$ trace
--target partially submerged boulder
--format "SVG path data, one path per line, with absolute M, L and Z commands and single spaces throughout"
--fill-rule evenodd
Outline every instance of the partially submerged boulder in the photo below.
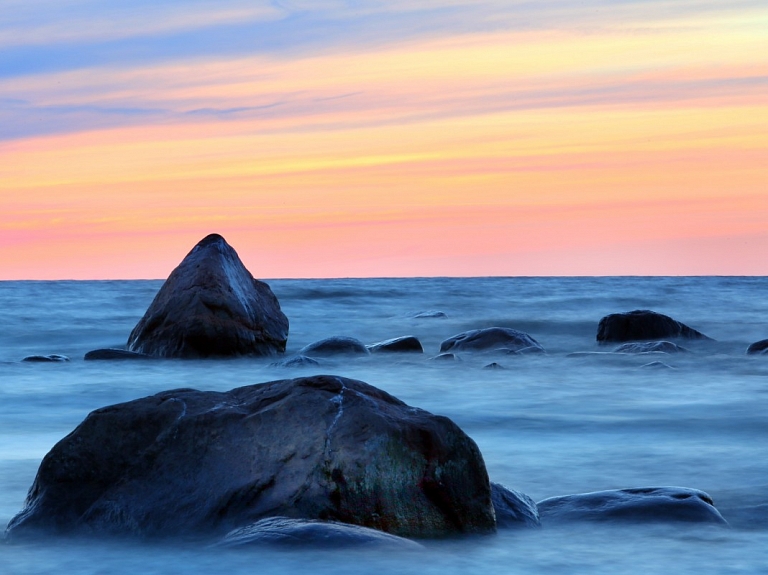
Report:
M 647 353 L 665 353 L 669 354 L 678 353 L 687 353 L 689 350 L 672 342 L 666 341 L 652 341 L 650 342 L 632 342 L 623 344 L 617 347 L 614 351 L 616 353 L 642 354 Z
M 746 353 L 751 355 L 764 354 L 768 354 L 768 339 L 764 339 L 754 343 L 750 345 L 747 349 Z
M 524 351 L 524 353 L 540 352 L 544 351 L 540 344 L 528 334 L 514 329 L 501 327 L 491 327 L 482 329 L 472 330 L 460 333 L 442 342 L 440 348 L 440 352 L 457 352 L 502 351 L 506 353 Z
M 344 336 L 333 336 L 310 344 L 301 349 L 297 355 L 327 357 L 337 355 L 369 355 L 370 351 L 361 341 L 355 338 Z
M 70 362 L 70 357 L 58 354 L 51 354 L 49 355 L 35 355 L 27 356 L 22 359 L 22 362 L 45 363 L 55 363 Z
M 596 339 L 599 343 L 653 340 L 672 338 L 703 339 L 709 340 L 710 338 L 694 329 L 668 316 L 649 310 L 635 310 L 630 312 L 611 314 L 602 318 L 599 323 Z
M 295 355 L 271 364 L 272 367 L 314 367 L 320 365 L 320 361 L 316 359 L 303 355 Z
M 702 491 L 681 487 L 651 487 L 610 490 L 548 498 L 537 503 L 538 511 L 543 524 L 571 521 L 665 522 L 694 522 L 727 525 L 726 521 L 715 507 L 711 497 Z
M 400 352 L 423 353 L 423 346 L 417 337 L 409 335 L 389 339 L 365 346 L 373 353 L 378 352 Z
M 135 536 L 139 537 L 220 536 L 264 518 L 277 516 L 335 521 L 367 527 L 406 537 L 437 537 L 460 533 L 486 533 L 496 529 L 490 484 L 483 459 L 475 443 L 450 420 L 413 407 L 364 382 L 333 376 L 315 376 L 257 384 L 219 393 L 180 389 L 96 410 L 44 457 L 21 512 L 8 524 L 7 535 L 11 539 L 43 533 Z
M 267 284 L 255 279 L 242 263 L 234 249 L 219 234 L 211 234 L 199 242 L 169 276 L 145 314 L 129 335 L 127 350 L 159 357 L 194 358 L 269 355 L 284 352 L 289 328 L 288 318 L 282 313 L 277 299 Z
M 536 503 L 528 496 L 517 491 L 507 488 L 500 484 L 495 483 L 491 483 L 492 499 L 496 515 L 497 528 L 539 527 L 541 523 Z
M 229 533 L 216 545 L 223 547 L 238 547 L 260 545 L 287 547 L 319 547 L 323 549 L 353 547 L 383 547 L 398 550 L 418 550 L 424 546 L 408 539 L 365 527 L 337 522 L 279 517 L 270 517 Z

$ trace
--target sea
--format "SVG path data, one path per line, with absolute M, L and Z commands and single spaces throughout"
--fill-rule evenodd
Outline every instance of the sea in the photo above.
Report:
M 730 526 L 726 528 L 692 523 L 561 524 L 531 529 L 500 530 L 497 534 L 423 542 L 422 549 L 398 551 L 364 548 L 219 548 L 165 541 L 45 540 L 19 543 L 0 542 L 0 573 L 11 575 L 50 574 L 335 574 L 481 574 L 768 573 L 768 356 L 745 355 L 749 344 L 768 337 L 768 277 L 491 277 L 485 278 L 267 279 L 290 322 L 287 354 L 328 336 L 352 336 L 368 344 L 403 335 L 419 337 L 425 354 L 385 354 L 327 359 L 319 366 L 277 367 L 272 357 L 224 360 L 84 361 L 83 354 L 95 348 L 122 347 L 163 281 L 0 281 L 0 530 L 21 508 L 43 456 L 94 409 L 180 387 L 217 391 L 274 380 L 325 373 L 358 379 L 383 389 L 411 405 L 451 418 L 479 445 L 491 480 L 540 500 L 554 496 L 623 488 L 681 486 L 707 491 Z M 641 355 L 603 354 L 615 348 L 596 343 L 597 325 L 603 315 L 647 308 L 673 317 L 714 339 L 679 342 L 691 353 Z M 510 327 L 534 336 L 548 353 L 516 356 L 460 355 L 460 361 L 434 361 L 442 341 L 462 331 L 493 326 Z M 28 355 L 64 354 L 72 361 L 60 363 L 21 362 Z M 482 369 L 493 361 L 500 369 Z

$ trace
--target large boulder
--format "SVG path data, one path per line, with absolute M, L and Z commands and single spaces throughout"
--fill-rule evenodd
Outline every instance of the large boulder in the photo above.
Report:
M 443 341 L 440 347 L 440 352 L 459 352 L 498 351 L 518 353 L 540 352 L 544 351 L 540 344 L 528 334 L 514 329 L 501 327 L 491 327 L 463 332 Z
M 650 310 L 635 310 L 630 312 L 611 314 L 602 318 L 599 323 L 596 339 L 601 343 L 652 340 L 672 338 L 703 339 L 712 339 L 705 335 L 670 317 Z
M 494 531 L 495 521 L 489 480 L 483 459 L 475 443 L 449 419 L 412 407 L 367 383 L 334 376 L 315 376 L 257 384 L 219 393 L 180 389 L 96 410 L 44 457 L 21 512 L 8 524 L 7 535 L 10 539 L 43 533 L 63 534 L 128 535 L 141 537 L 220 536 L 264 518 L 277 516 L 335 521 L 368 527 L 401 536 L 422 538 Z
M 284 352 L 288 334 L 289 322 L 281 310 L 277 299 L 267 284 L 255 279 L 242 263 L 234 249 L 219 234 L 211 234 L 198 243 L 171 274 L 163 285 L 143 317 L 131 332 L 127 345 L 127 350 L 159 357 L 192 358 L 270 355 Z
M 583 521 L 650 522 L 695 522 L 727 525 L 726 521 L 715 507 L 710 495 L 698 490 L 681 487 L 649 487 L 601 491 L 548 498 L 536 504 L 543 525 L 560 522 Z

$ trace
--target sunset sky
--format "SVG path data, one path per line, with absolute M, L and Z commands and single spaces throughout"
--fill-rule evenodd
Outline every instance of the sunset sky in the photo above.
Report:
M 313 0 L 261 2 L 254 0 L 4 0 L 0 23 L 0 279 L 165 278 L 197 241 L 212 231 L 225 236 L 255 277 L 473 276 L 498 275 L 768 275 L 768 4 L 763 0 L 541 0 Z

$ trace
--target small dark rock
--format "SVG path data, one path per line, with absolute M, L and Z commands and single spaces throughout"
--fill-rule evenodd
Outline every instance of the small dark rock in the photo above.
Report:
M 98 349 L 87 352 L 84 357 L 85 360 L 148 360 L 157 359 L 152 356 L 146 354 L 120 349 L 107 348 L 103 349 Z
M 334 336 L 310 344 L 301 349 L 298 353 L 299 355 L 316 356 L 350 355 L 354 354 L 369 355 L 370 351 L 361 341 L 355 338 L 343 336 Z
M 271 364 L 272 367 L 292 367 L 315 366 L 321 365 L 319 360 L 303 355 L 296 355 Z
M 502 350 L 507 353 L 528 348 L 537 348 L 543 351 L 539 343 L 528 334 L 510 328 L 495 327 L 466 331 L 441 342 L 440 352 L 470 351 L 474 352 Z
M 538 527 L 541 525 L 536 503 L 528 496 L 522 493 L 507 488 L 497 483 L 491 483 L 491 489 L 492 499 L 496 515 L 497 527 L 502 528 L 529 527 Z
M 539 514 L 543 524 L 570 521 L 666 522 L 694 522 L 727 525 L 726 521 L 715 507 L 711 497 L 702 491 L 680 487 L 651 487 L 645 488 L 611 490 L 549 498 L 537 503 Z
M 62 355 L 54 354 L 49 355 L 34 355 L 28 356 L 22 359 L 23 362 L 69 362 L 70 358 L 66 356 Z
M 602 318 L 599 323 L 596 339 L 600 343 L 651 340 L 680 337 L 690 339 L 712 339 L 668 316 L 649 310 L 636 310 L 631 312 L 611 314 Z
M 390 547 L 401 550 L 421 549 L 422 545 L 408 539 L 365 527 L 337 522 L 279 517 L 270 517 L 228 533 L 216 546 L 231 547 L 258 545 L 301 547 L 341 548 L 348 547 Z
M 461 361 L 460 357 L 456 354 L 452 353 L 442 353 L 437 355 L 430 358 L 430 360 L 449 361 Z
M 502 370 L 506 369 L 500 364 L 496 362 L 492 362 L 484 366 L 482 369 L 487 370 Z
M 423 347 L 420 341 L 414 336 L 402 336 L 375 343 L 367 346 L 368 350 L 372 352 L 406 352 L 423 353 Z
M 765 354 L 768 350 L 768 339 L 764 339 L 754 343 L 750 345 L 747 349 L 746 353 L 751 355 L 754 354 Z
M 143 317 L 131 332 L 127 345 L 128 350 L 159 357 L 176 358 L 196 358 L 276 355 L 285 351 L 289 327 L 288 320 L 281 310 L 277 299 L 267 284 L 255 279 L 243 264 L 234 249 L 219 234 L 211 234 L 199 242 L 173 271 L 161 288 Z
M 444 312 L 435 310 L 428 310 L 426 311 L 418 312 L 409 316 L 415 319 L 443 319 L 449 317 Z
M 626 353 L 637 354 L 658 352 L 671 354 L 672 353 L 685 353 L 689 351 L 685 348 L 669 341 L 654 341 L 650 342 L 628 343 L 619 346 L 613 351 L 616 353 Z

